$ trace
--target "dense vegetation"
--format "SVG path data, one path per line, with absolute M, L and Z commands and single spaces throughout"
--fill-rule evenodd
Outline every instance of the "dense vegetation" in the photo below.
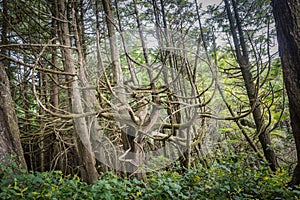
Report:
M 86 200 L 99 199 L 299 199 L 300 193 L 299 189 L 286 187 L 289 177 L 287 172 L 283 169 L 274 173 L 270 173 L 268 166 L 262 163 L 260 168 L 253 167 L 255 159 L 252 155 L 229 155 L 226 157 L 215 161 L 209 169 L 199 165 L 183 173 L 183 169 L 175 165 L 172 170 L 150 173 L 146 182 L 141 181 L 134 178 L 122 178 L 111 172 L 101 173 L 98 181 L 92 185 L 82 182 L 78 176 L 64 176 L 61 171 L 46 172 L 42 173 L 38 172 L 28 174 L 22 173 L 16 176 L 12 175 L 17 166 L 11 166 L 7 168 L 2 167 L 1 180 L 0 184 L 1 188 L 0 199 L 22 199 L 26 200 L 33 199 L 88 199 Z
M 132 0 L 126 1 L 112 0 L 44 0 L 20 1 L 0 0 L 0 30 L 1 34 L 0 51 L 0 199 L 227 199 L 299 199 L 300 171 L 300 83 L 299 29 L 297 19 L 299 0 L 224 0 L 204 8 L 197 0 Z

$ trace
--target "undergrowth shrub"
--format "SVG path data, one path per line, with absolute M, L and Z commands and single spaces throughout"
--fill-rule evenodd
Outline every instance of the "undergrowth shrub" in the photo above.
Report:
M 273 174 L 270 173 L 266 165 L 262 164 L 259 168 L 247 165 L 245 165 L 245 155 L 231 155 L 222 159 L 216 160 L 208 169 L 198 165 L 197 167 L 187 170 L 176 168 L 171 171 L 158 171 L 155 173 L 148 174 L 147 182 L 143 182 L 133 178 L 132 179 L 122 178 L 110 172 L 100 174 L 99 179 L 95 184 L 89 185 L 81 181 L 78 176 L 64 176 L 61 171 L 46 172 L 42 173 L 36 172 L 32 172 L 27 174 L 23 172 L 15 173 L 17 166 L 12 164 L 8 167 L 0 166 L 0 199 L 49 199 L 53 200 L 76 199 L 94 200 L 103 199 L 189 199 L 300 199 L 300 190 L 296 189 L 287 188 L 286 183 L 290 180 L 286 171 L 282 169 Z

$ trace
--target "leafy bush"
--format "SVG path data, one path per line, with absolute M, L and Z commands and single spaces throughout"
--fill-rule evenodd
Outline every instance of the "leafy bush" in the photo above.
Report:
M 121 178 L 111 172 L 101 174 L 98 181 L 92 185 L 88 185 L 80 180 L 78 176 L 65 176 L 59 171 L 41 173 L 37 172 L 28 174 L 20 172 L 16 174 L 14 170 L 18 166 L 1 167 L 0 172 L 0 199 L 49 199 L 53 200 L 58 199 L 83 199 L 87 200 L 100 199 L 299 199 L 300 194 L 300 190 L 285 187 L 289 177 L 283 169 L 272 175 L 268 170 L 267 166 L 262 164 L 261 168 L 252 167 L 245 164 L 246 155 L 237 156 L 232 155 L 220 160 L 215 161 L 208 170 L 200 165 L 183 173 L 184 169 L 175 169 L 172 171 L 163 171 L 148 175 L 147 183 L 134 179 Z
M 1 184 L 1 188 L 0 199 L 49 199 L 88 199 L 89 197 L 88 191 L 86 189 L 87 183 L 81 182 L 79 178 L 75 176 L 70 179 L 70 177 L 63 177 L 62 172 L 58 171 L 53 171 L 55 172 L 39 173 L 19 174 L 14 177 L 8 176 L 2 177 Z

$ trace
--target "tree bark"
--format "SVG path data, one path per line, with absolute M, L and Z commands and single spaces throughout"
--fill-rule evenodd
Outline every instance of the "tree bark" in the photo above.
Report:
M 79 153 L 79 156 L 81 160 L 81 175 L 83 180 L 89 183 L 92 183 L 98 179 L 98 174 L 95 165 L 95 158 L 92 149 L 88 127 L 87 122 L 84 117 L 73 118 L 75 130 L 77 134 L 77 141 Z M 57 3 L 59 12 L 60 20 L 59 24 L 60 26 L 60 35 L 61 43 L 66 46 L 71 47 L 71 41 L 69 35 L 71 35 L 69 28 L 69 24 L 66 20 L 68 19 L 67 14 L 67 8 L 65 4 L 64 0 L 58 0 Z M 71 90 L 70 92 L 72 112 L 78 114 L 82 114 L 84 111 L 82 103 L 81 94 L 79 87 L 79 82 L 78 77 L 71 77 L 69 86 Z M 65 71 L 69 72 L 73 74 L 78 73 L 75 68 L 75 64 L 71 49 L 69 48 L 63 48 L 62 50 L 64 59 L 64 63 Z
M 250 64 L 248 51 L 241 23 L 237 9 L 235 0 L 232 0 L 233 12 L 235 14 L 232 14 L 230 5 L 228 0 L 224 0 L 227 13 L 230 25 L 230 29 L 234 43 L 235 50 L 238 64 L 239 64 L 242 74 L 250 105 L 253 110 L 252 115 L 255 122 L 256 129 L 259 139 L 261 145 L 266 159 L 269 163 L 272 171 L 276 171 L 278 164 L 274 149 L 271 144 L 270 134 L 266 127 L 263 115 L 262 114 L 262 109 L 257 98 L 256 86 L 251 73 L 251 64 Z
M 133 112 L 134 117 L 138 117 L 140 120 L 139 124 L 130 125 L 125 123 L 126 128 L 123 128 L 121 137 L 124 151 L 130 150 L 126 156 L 125 167 L 127 172 L 130 172 L 135 175 L 135 177 L 141 180 L 144 179 L 145 181 L 144 159 L 143 140 L 141 134 L 139 130 L 139 125 L 142 126 L 143 122 L 138 114 L 137 110 L 134 114 Z M 127 101 L 126 93 L 124 89 L 124 82 L 121 65 L 120 64 L 120 59 L 117 42 L 115 26 L 113 20 L 113 13 L 111 8 L 110 1 L 102 0 L 103 7 L 106 17 L 106 23 L 108 31 L 109 40 L 110 46 L 111 59 L 113 71 L 113 81 L 116 86 L 117 90 L 116 92 L 119 103 L 126 106 L 129 110 L 120 111 L 120 114 L 124 114 L 129 115 L 129 111 L 130 107 Z M 142 34 L 139 28 L 145 60 L 146 58 L 146 65 L 148 60 L 144 42 Z M 151 81 L 153 78 L 150 71 L 148 71 Z M 138 20 L 137 10 L 135 8 L 135 13 Z M 133 119 L 134 124 L 135 123 Z
M 291 123 L 294 139 L 295 139 L 297 156 L 297 165 L 294 171 L 292 179 L 290 183 L 291 186 L 300 185 L 300 30 L 300 0 L 273 0 L 272 2 L 273 12 L 276 24 L 277 36 L 283 72 L 283 76 L 286 89 L 288 95 Z
M 9 24 L 8 19 L 9 21 L 8 4 L 8 0 L 3 0 L 2 3 L 2 11 L 3 9 L 2 16 L 2 22 L 1 27 L 2 25 L 1 34 L 1 40 L 0 44 L 5 45 L 7 45 L 9 41 L 8 40 Z M 0 50 L 0 59 L 4 66 L 9 66 L 9 58 L 8 60 L 5 56 L 9 55 L 8 54 L 8 48 L 6 47 L 1 47 Z M 7 75 L 9 78 L 9 80 L 12 74 L 10 69 L 6 69 Z
M 5 68 L 1 62 L 0 65 L 0 162 L 9 164 L 13 160 L 24 169 L 27 170 L 27 168 L 23 153 L 23 150 L 21 145 L 19 128 L 18 127 L 18 122 L 17 117 L 15 112 L 14 103 L 11 95 L 10 88 L 9 80 L 7 75 L 5 71 Z

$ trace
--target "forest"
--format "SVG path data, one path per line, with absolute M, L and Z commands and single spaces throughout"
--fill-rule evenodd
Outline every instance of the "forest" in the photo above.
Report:
M 300 0 L 221 0 L 216 3 L 192 0 L 0 0 L 0 162 L 0 199 L 300 199 L 300 14 Z

